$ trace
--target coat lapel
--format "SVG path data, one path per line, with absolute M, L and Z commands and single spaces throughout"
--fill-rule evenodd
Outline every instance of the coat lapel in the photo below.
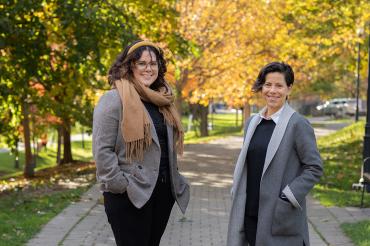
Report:
M 245 161 L 246 156 L 250 141 L 258 124 L 259 120 L 259 116 L 253 116 L 253 117 L 246 131 L 246 133 L 242 148 L 238 158 L 233 177 L 234 177 L 233 186 L 235 188 L 239 186 L 239 183 L 243 172 Z M 233 190 L 234 193 L 237 190 Z
M 286 103 L 282 112 L 280 116 L 279 115 L 279 120 L 274 130 L 267 148 L 266 156 L 263 169 L 262 176 L 263 178 L 263 176 L 270 164 L 281 142 L 287 127 L 287 125 L 291 117 L 295 111 Z

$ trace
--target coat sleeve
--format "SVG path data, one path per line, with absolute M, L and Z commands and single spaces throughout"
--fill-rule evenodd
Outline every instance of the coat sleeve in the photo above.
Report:
M 109 91 L 101 97 L 97 105 L 94 110 L 93 121 L 93 155 L 95 160 L 97 179 L 102 185 L 104 190 L 114 193 L 121 193 L 125 192 L 128 182 L 124 174 L 120 169 L 117 155 L 115 151 L 115 147 L 119 125 L 120 109 L 122 106 L 118 94 L 113 91 Z
M 283 192 L 287 197 L 296 207 L 300 207 L 305 197 L 313 187 L 319 180 L 323 173 L 323 167 L 321 158 L 317 146 L 313 128 L 307 120 L 303 118 L 296 124 L 295 133 L 295 146 L 302 169 L 301 174 L 294 179 L 283 191 Z

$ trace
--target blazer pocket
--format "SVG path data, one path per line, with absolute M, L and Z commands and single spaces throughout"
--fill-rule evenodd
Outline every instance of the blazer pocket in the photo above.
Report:
M 301 233 L 302 219 L 303 214 L 301 210 L 294 207 L 291 203 L 284 200 L 278 197 L 273 217 L 272 224 L 272 235 L 293 236 Z
M 104 184 L 105 186 L 105 190 L 115 194 L 120 194 L 125 192 L 127 188 L 128 184 L 128 181 L 124 175 L 122 174 L 123 175 L 118 175 L 114 178 L 113 179 L 108 181 Z
M 145 177 L 145 172 L 142 166 L 140 165 L 136 165 L 133 169 L 131 175 L 130 175 L 133 180 L 137 183 L 141 185 L 139 186 L 145 187 L 149 187 L 150 185 Z

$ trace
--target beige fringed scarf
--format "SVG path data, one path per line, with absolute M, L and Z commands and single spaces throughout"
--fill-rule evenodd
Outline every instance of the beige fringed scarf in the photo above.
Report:
M 184 132 L 181 123 L 180 118 L 174 105 L 174 97 L 169 86 L 162 87 L 159 91 L 155 91 L 143 85 L 137 81 L 133 81 L 131 82 L 125 79 L 115 81 L 115 87 L 118 91 L 122 102 L 123 112 L 121 127 L 126 149 L 126 157 L 130 162 L 135 159 L 138 160 L 142 160 L 145 151 L 151 143 L 152 137 L 150 130 L 151 129 L 149 116 L 141 100 L 153 103 L 159 107 L 159 111 L 163 114 L 166 123 L 173 127 L 175 132 L 174 136 L 177 148 L 177 153 L 182 154 L 183 152 L 183 148 Z

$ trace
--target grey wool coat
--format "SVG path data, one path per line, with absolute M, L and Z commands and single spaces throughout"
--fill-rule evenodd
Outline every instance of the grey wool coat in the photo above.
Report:
M 106 191 L 114 193 L 122 193 L 126 192 L 130 200 L 135 207 L 140 208 L 144 206 L 151 196 L 158 178 L 161 151 L 159 142 L 153 122 L 151 122 L 151 132 L 153 141 L 149 148 L 145 151 L 143 161 L 134 161 L 130 164 L 125 158 L 125 147 L 123 138 L 121 133 L 122 105 L 120 97 L 117 90 L 110 90 L 103 95 L 100 99 L 94 110 L 93 123 L 93 153 L 96 165 L 96 175 L 102 191 Z M 184 214 L 189 201 L 189 185 L 185 178 L 178 172 L 177 161 L 177 156 L 173 136 L 173 128 L 167 125 L 168 144 L 171 185 L 173 196 Z
M 321 159 L 317 147 L 314 132 L 309 122 L 295 111 L 286 103 L 282 111 L 268 146 L 260 186 L 260 192 L 258 218 L 256 241 L 256 246 L 302 246 L 304 241 L 306 246 L 310 246 L 309 239 L 305 197 L 321 176 L 323 171 Z M 246 123 L 245 129 L 246 133 L 243 145 L 234 172 L 232 192 L 232 202 L 227 239 L 227 246 L 247 246 L 245 236 L 244 225 L 245 205 L 248 194 L 246 194 L 247 176 L 245 161 L 249 143 L 259 122 L 259 116 L 252 116 Z M 285 201 L 278 197 L 283 192 L 290 202 Z

